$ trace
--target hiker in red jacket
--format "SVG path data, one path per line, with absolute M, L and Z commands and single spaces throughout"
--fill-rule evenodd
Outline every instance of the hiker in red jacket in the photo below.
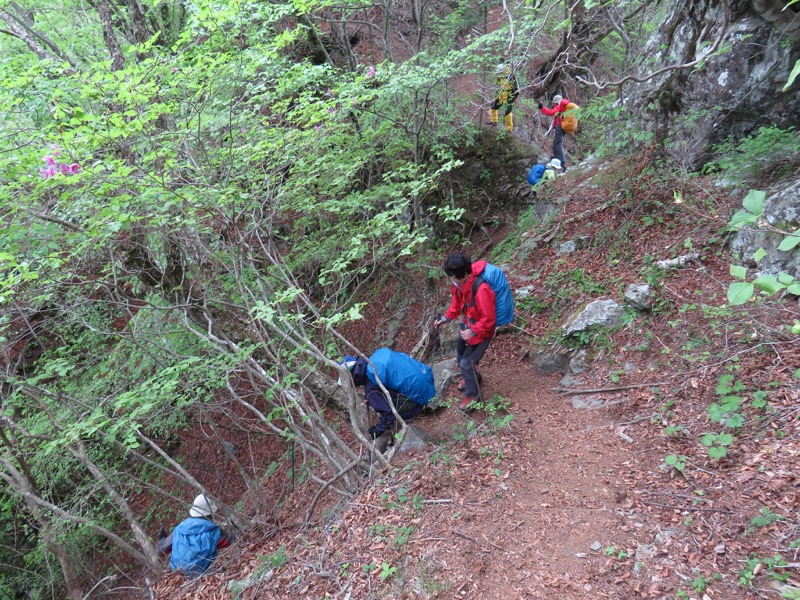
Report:
M 538 107 L 544 115 L 554 117 L 553 122 L 554 135 L 552 153 L 552 157 L 560 160 L 562 166 L 566 171 L 566 164 L 563 146 L 563 138 L 565 133 L 561 125 L 562 118 L 567 106 L 570 102 L 567 98 L 563 98 L 559 95 L 555 95 L 553 99 L 554 104 L 553 108 L 547 108 L 542 103 L 538 103 Z
M 469 411 L 472 403 L 481 399 L 479 384 L 482 378 L 475 370 L 495 334 L 496 312 L 496 295 L 491 286 L 484 282 L 479 286 L 473 300 L 472 286 L 477 276 L 481 274 L 486 266 L 486 261 L 477 261 L 473 263 L 468 256 L 462 253 L 456 253 L 449 256 L 444 267 L 445 273 L 451 278 L 452 284 L 451 291 L 452 297 L 450 307 L 437 323 L 439 325 L 462 315 L 462 320 L 459 324 L 460 336 L 457 341 L 456 358 L 463 379 L 458 387 L 465 393 L 457 408 L 465 412 Z

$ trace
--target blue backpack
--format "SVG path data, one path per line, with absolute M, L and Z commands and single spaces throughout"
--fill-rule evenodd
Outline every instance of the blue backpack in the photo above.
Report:
M 181 522 L 174 530 L 172 534 L 172 551 L 169 565 L 172 570 L 179 570 L 187 575 L 195 577 L 202 575 L 210 566 L 217 554 L 217 548 L 221 535 L 219 527 L 209 519 L 196 517 L 190 517 Z
M 540 180 L 547 166 L 543 164 L 535 164 L 530 170 L 527 177 L 527 180 L 530 185 L 536 185 Z
M 387 389 L 396 391 L 416 403 L 422 405 L 428 404 L 436 394 L 433 375 L 431 368 L 403 353 L 394 351 L 387 348 L 381 348 L 374 352 L 370 359 L 370 363 L 367 368 L 367 377 L 373 384 L 378 385 L 377 377 Z
M 472 303 L 474 304 L 477 291 L 480 285 L 485 282 L 490 286 L 495 293 L 496 297 L 496 326 L 500 326 L 508 324 L 512 322 L 514 318 L 514 299 L 507 279 L 502 269 L 494 265 L 487 263 L 482 273 L 475 278 L 472 287 Z

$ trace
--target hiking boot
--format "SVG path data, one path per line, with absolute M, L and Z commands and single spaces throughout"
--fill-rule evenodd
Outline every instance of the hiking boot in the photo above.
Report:
M 478 400 L 468 396 L 464 396 L 460 402 L 457 407 L 461 412 L 468 413 L 475 409 L 471 405 Z
M 463 379 L 458 383 L 457 387 L 457 391 L 463 392 L 465 388 L 465 385 Z M 477 377 L 477 381 L 478 385 L 482 385 L 482 376 L 480 373 L 476 373 Z

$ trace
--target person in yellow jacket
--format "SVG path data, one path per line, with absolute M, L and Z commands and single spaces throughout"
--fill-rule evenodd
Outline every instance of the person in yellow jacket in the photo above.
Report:
M 499 121 L 499 111 L 504 108 L 504 123 L 506 131 L 513 132 L 513 104 L 519 94 L 518 84 L 515 76 L 507 65 L 501 63 L 494 72 L 497 77 L 498 94 L 490 106 L 490 126 L 496 126 Z

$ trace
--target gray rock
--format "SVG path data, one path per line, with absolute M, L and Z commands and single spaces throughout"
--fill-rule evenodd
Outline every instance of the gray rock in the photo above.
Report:
M 571 374 L 576 375 L 582 374 L 590 369 L 595 357 L 596 353 L 593 349 L 582 348 L 575 352 L 569 363 L 568 367 Z
M 529 297 L 534 290 L 534 286 L 525 286 L 514 291 L 514 295 L 515 295 L 517 299 L 523 299 Z
M 434 376 L 434 382 L 436 391 L 436 395 L 432 401 L 425 407 L 430 410 L 436 410 L 443 396 L 443 391 L 446 390 L 453 378 L 457 372 L 457 367 L 455 359 L 451 358 L 433 364 L 432 368 Z
M 569 358 L 566 354 L 554 352 L 542 352 L 533 356 L 533 364 L 535 369 L 538 374 L 545 374 L 557 372 L 566 372 L 569 364 Z
M 643 311 L 648 311 L 651 309 L 652 305 L 650 301 L 651 290 L 649 285 L 645 284 L 630 284 L 625 291 L 624 298 L 628 305 L 636 310 Z
M 577 388 L 583 385 L 583 381 L 579 378 L 575 377 L 572 373 L 567 373 L 559 382 L 559 387 L 568 389 L 573 388 Z
M 782 271 L 800 279 L 800 245 L 787 252 L 777 249 L 785 236 L 759 227 L 754 224 L 736 233 L 730 248 L 746 265 L 755 266 L 754 253 L 762 248 L 767 252 L 766 256 L 757 263 L 760 273 L 776 275 Z M 768 194 L 764 202 L 763 217 L 773 227 L 792 232 L 800 228 L 800 178 Z
M 577 245 L 574 240 L 570 240 L 560 245 L 557 251 L 557 254 L 562 255 L 572 253 L 577 250 Z
M 584 331 L 592 326 L 613 327 L 619 325 L 625 309 L 616 302 L 612 300 L 596 300 L 575 312 L 567 321 L 563 327 L 563 335 L 568 336 L 578 332 Z
M 408 424 L 407 431 L 399 450 L 398 448 L 398 454 L 414 450 L 424 450 L 428 445 L 436 442 L 436 440 L 429 434 L 413 424 Z
M 594 396 L 588 396 L 576 395 L 571 397 L 571 404 L 575 409 L 581 410 L 599 408 L 605 405 L 606 402 L 603 398 Z
M 676 269 L 683 268 L 694 262 L 699 261 L 699 255 L 696 253 L 689 253 L 689 254 L 680 256 L 672 259 L 667 259 L 655 262 L 656 266 L 663 269 L 667 269 L 671 268 Z

